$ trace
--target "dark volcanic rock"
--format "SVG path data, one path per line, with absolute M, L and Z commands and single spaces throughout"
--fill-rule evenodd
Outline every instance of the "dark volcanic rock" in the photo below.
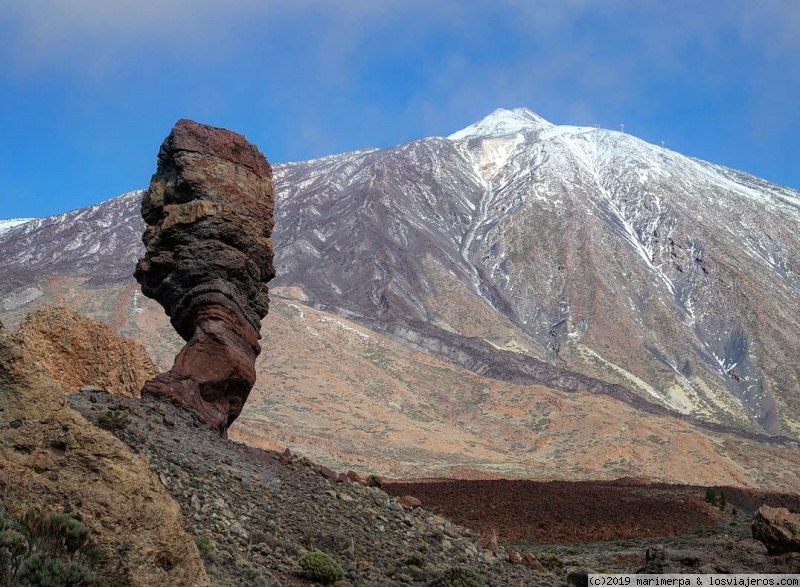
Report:
M 159 302 L 170 317 L 172 325 L 187 343 L 178 355 L 172 369 L 148 381 L 141 392 L 167 396 L 194 409 L 207 422 L 224 433 L 239 414 L 255 381 L 254 361 L 260 352 L 260 320 L 267 314 L 269 303 L 267 282 L 274 277 L 272 245 L 270 239 L 273 226 L 274 192 L 271 166 L 257 148 L 239 134 L 181 119 L 159 149 L 157 171 L 143 197 L 141 211 L 147 227 L 142 238 L 147 251 L 136 267 L 135 275 L 144 294 Z

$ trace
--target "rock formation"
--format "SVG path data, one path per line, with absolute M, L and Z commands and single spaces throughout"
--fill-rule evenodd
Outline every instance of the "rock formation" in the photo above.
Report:
M 30 314 L 20 324 L 17 334 L 23 345 L 47 370 L 50 376 L 60 383 L 67 391 L 74 392 L 87 385 L 99 387 L 113 395 L 137 396 L 147 380 L 157 374 L 159 370 L 140 343 L 136 341 L 117 336 L 108 325 L 94 320 L 66 307 L 47 307 Z
M 771 553 L 777 553 L 800 552 L 800 514 L 791 512 L 785 508 L 777 508 L 764 505 L 755 514 L 752 523 L 752 529 L 753 537 L 763 543 Z
M 0 500 L 10 512 L 24 512 L 34 507 L 48 511 L 69 511 L 92 532 L 105 557 L 105 563 L 100 571 L 110 584 L 134 587 L 154 587 L 166 585 L 197 587 L 210 585 L 195 544 L 185 530 L 181 510 L 143 459 L 110 433 L 94 425 L 70 407 L 65 397 L 66 389 L 53 379 L 31 353 L 0 324 L 0 429 L 4 434 L 0 446 Z
M 134 271 L 144 294 L 161 303 L 178 333 L 186 342 L 171 370 L 146 382 L 142 394 L 164 395 L 195 410 L 207 423 L 219 429 L 222 436 L 240 413 L 256 378 L 254 363 L 260 351 L 260 321 L 268 312 L 269 299 L 266 284 L 274 275 L 272 246 L 270 239 L 273 226 L 274 191 L 271 166 L 257 148 L 237 133 L 180 119 L 160 148 L 156 173 L 142 199 L 141 212 L 147 226 L 142 238 L 147 251 Z

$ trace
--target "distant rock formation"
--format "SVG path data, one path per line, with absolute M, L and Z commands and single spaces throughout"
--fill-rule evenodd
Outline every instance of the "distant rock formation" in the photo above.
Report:
M 117 336 L 108 325 L 94 320 L 66 307 L 47 307 L 28 315 L 20 324 L 17 335 L 26 350 L 30 351 L 47 370 L 50 376 L 57 381 L 69 392 L 75 392 L 87 385 L 101 388 L 111 394 L 138 397 L 145 382 L 160 372 L 142 345 L 136 341 Z
M 800 514 L 791 512 L 786 508 L 777 508 L 764 505 L 755 514 L 752 521 L 752 529 L 753 537 L 761 542 L 766 546 L 770 553 L 777 554 L 792 552 L 800 552 Z
M 273 226 L 274 192 L 271 167 L 259 149 L 237 133 L 180 119 L 160 148 L 156 173 L 143 197 L 141 211 L 147 227 L 142 238 L 147 252 L 137 265 L 135 274 L 144 294 L 161 303 L 178 333 L 186 342 L 171 370 L 147 381 L 141 393 L 168 396 L 176 403 L 188 405 L 225 437 L 228 426 L 238 417 L 255 381 L 254 361 L 260 352 L 260 320 L 267 314 L 269 303 L 267 283 L 274 275 L 271 235 Z

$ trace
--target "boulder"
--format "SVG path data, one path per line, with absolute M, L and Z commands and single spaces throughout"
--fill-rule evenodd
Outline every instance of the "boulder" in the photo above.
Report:
M 752 520 L 752 532 L 753 538 L 763 543 L 771 554 L 776 554 L 795 552 L 800 552 L 800 514 L 792 513 L 787 508 L 775 508 L 765 505 L 758 509 Z
M 533 553 L 529 552 L 523 557 L 522 561 L 523 565 L 530 569 L 542 573 L 548 572 L 541 563 L 536 557 Z
M 590 570 L 583 568 L 572 570 L 567 576 L 566 582 L 568 587 L 588 587 Z
M 338 473 L 331 469 L 325 466 L 321 466 L 318 471 L 321 476 L 331 481 L 337 482 L 339 477 Z
M 485 550 L 492 554 L 493 556 L 497 556 L 499 552 L 499 546 L 497 532 L 493 530 L 492 531 L 481 536 L 477 541 L 475 545 L 477 548 Z
M 179 335 L 187 341 L 169 372 L 159 374 L 144 385 L 142 393 L 169 397 L 178 405 L 186 405 L 223 435 L 240 413 L 255 382 L 255 361 L 261 350 L 259 343 L 261 320 L 267 313 L 269 305 L 267 282 L 274 277 L 271 237 L 273 225 L 274 191 L 271 166 L 259 150 L 238 133 L 181 119 L 159 149 L 157 169 L 142 200 L 141 211 L 147 227 L 142 238 L 147 252 L 138 263 L 134 274 L 145 295 L 161 303 Z
M 512 548 L 507 548 L 508 561 L 512 564 L 523 564 L 523 558 L 519 552 Z
M 346 475 L 350 480 L 351 482 L 358 483 L 364 485 L 366 480 L 358 473 L 352 470 L 348 470 Z
M 110 326 L 92 319 L 66 307 L 46 307 L 28 315 L 20 324 L 17 334 L 25 349 L 38 359 L 52 377 L 69 391 L 104 391 L 113 395 L 137 397 L 146 381 L 157 374 L 159 370 L 138 341 L 117 336 Z
M 419 507 L 423 504 L 419 499 L 411 495 L 403 495 L 399 500 L 400 505 L 405 509 L 411 510 Z

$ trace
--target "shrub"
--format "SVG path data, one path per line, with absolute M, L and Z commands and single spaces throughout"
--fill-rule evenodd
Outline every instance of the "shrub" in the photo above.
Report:
M 4 587 L 14 585 L 18 570 L 28 550 L 28 543 L 24 534 L 25 530 L 21 524 L 6 515 L 4 511 L 0 511 L 0 586 Z
M 717 506 L 717 495 L 715 489 L 711 488 L 707 488 L 705 495 L 705 501 L 713 506 Z
M 373 487 L 382 488 L 383 484 L 382 478 L 377 475 L 372 474 L 367 477 L 365 484 L 369 487 Z
M 564 562 L 556 555 L 552 553 L 540 553 L 535 555 L 536 558 L 545 569 L 551 572 L 556 572 L 562 570 L 564 566 Z
M 201 557 L 205 559 L 210 555 L 216 550 L 216 542 L 208 538 L 204 537 L 195 537 L 194 541 L 197 547 Z
M 0 587 L 87 587 L 96 584 L 96 577 L 91 568 L 103 560 L 100 552 L 91 540 L 89 530 L 79 521 L 66 514 L 56 513 L 45 514 L 39 510 L 30 510 L 18 521 L 0 510 Z
M 423 568 L 427 565 L 428 561 L 427 557 L 420 553 L 415 552 L 409 555 L 405 560 L 405 565 L 415 566 L 419 568 Z
M 96 418 L 96 425 L 108 431 L 113 432 L 125 429 L 130 422 L 129 417 L 125 413 L 118 411 L 107 411 Z
M 298 562 L 306 577 L 311 580 L 316 581 L 324 585 L 332 584 L 343 579 L 344 575 L 341 567 L 337 561 L 327 554 L 323 552 L 315 550 L 307 553 L 300 558 Z
M 18 582 L 21 587 L 81 587 L 93 585 L 95 581 L 95 574 L 81 564 L 72 564 L 68 565 L 59 558 L 44 558 L 34 554 L 25 559 L 21 566 L 17 575 Z
M 450 567 L 444 571 L 441 575 L 429 583 L 428 587 L 485 587 L 485 583 L 476 573 L 469 569 L 462 567 Z

